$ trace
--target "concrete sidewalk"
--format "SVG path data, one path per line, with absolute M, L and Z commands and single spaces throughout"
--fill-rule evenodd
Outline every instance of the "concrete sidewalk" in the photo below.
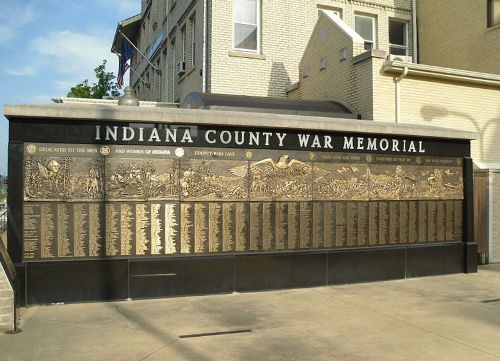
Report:
M 197 360 L 201 361 L 238 360 L 420 360 L 486 361 L 500 360 L 500 265 L 482 266 L 477 274 L 464 274 L 374 283 L 282 291 L 123 302 L 99 303 L 35 307 L 21 310 L 21 333 L 14 335 L 0 335 L 0 360 Z M 237 333 L 209 335 L 227 331 L 241 331 Z M 209 333 L 203 336 L 182 338 L 178 336 L 198 336 Z

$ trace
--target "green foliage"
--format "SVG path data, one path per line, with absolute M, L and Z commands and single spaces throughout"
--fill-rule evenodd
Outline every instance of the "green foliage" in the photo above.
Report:
M 105 70 L 107 61 L 103 60 L 101 65 L 97 66 L 94 70 L 96 76 L 97 82 L 90 85 L 88 79 L 87 79 L 82 82 L 71 88 L 67 95 L 68 97 L 87 98 L 101 99 L 104 96 L 116 96 L 121 95 L 115 85 L 115 77 L 113 72 L 108 72 Z

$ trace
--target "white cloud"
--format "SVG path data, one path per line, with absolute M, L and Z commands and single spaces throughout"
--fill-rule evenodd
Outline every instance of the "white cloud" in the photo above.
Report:
M 113 10 L 120 16 L 127 18 L 135 15 L 141 12 L 141 1 L 137 0 L 94 0 L 94 3 L 99 6 L 106 6 Z
M 8 43 L 16 37 L 20 28 L 31 22 L 35 17 L 32 5 L 22 4 L 22 2 L 14 0 L 3 0 L 1 5 L 0 18 L 0 45 L 4 45 Z
M 37 70 L 33 66 L 29 65 L 26 65 L 20 68 L 11 68 L 9 67 L 5 69 L 7 73 L 7 74 L 15 76 L 31 76 L 36 74 Z
M 116 56 L 110 52 L 110 40 L 106 37 L 68 31 L 60 31 L 56 32 L 52 32 L 44 36 L 37 37 L 32 41 L 31 48 L 41 56 L 49 60 L 56 72 L 65 73 L 71 73 L 81 81 L 87 78 L 90 80 L 93 79 L 93 70 L 96 66 L 100 65 L 103 59 L 107 59 L 107 71 L 112 71 L 116 73 L 118 65 L 118 61 Z
M 128 14 L 131 16 L 138 14 L 141 10 L 141 2 L 134 0 L 121 0 L 116 1 L 113 1 L 114 5 L 118 8 L 119 12 L 124 14 Z

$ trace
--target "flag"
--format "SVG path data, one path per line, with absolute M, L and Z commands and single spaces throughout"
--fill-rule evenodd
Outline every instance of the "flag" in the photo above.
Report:
M 119 63 L 119 67 L 116 84 L 119 89 L 123 86 L 124 80 L 124 76 L 127 70 L 130 68 L 131 64 L 131 60 L 133 53 L 133 52 L 128 43 L 124 38 L 122 41 L 122 51 L 120 55 Z

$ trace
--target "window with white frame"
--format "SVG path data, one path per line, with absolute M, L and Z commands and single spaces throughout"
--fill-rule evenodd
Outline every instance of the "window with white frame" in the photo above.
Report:
M 404 56 L 408 55 L 408 23 L 400 20 L 389 20 L 389 50 L 390 54 L 398 55 L 402 55 Z
M 364 40 L 364 46 L 365 50 L 370 50 L 376 48 L 376 35 L 375 18 L 370 16 L 355 14 L 355 30 Z
M 252 52 L 259 52 L 260 42 L 260 31 L 259 27 L 260 17 L 259 0 L 233 0 L 233 46 L 235 50 L 249 51 Z
M 494 26 L 500 24 L 500 0 L 488 0 L 488 27 Z

